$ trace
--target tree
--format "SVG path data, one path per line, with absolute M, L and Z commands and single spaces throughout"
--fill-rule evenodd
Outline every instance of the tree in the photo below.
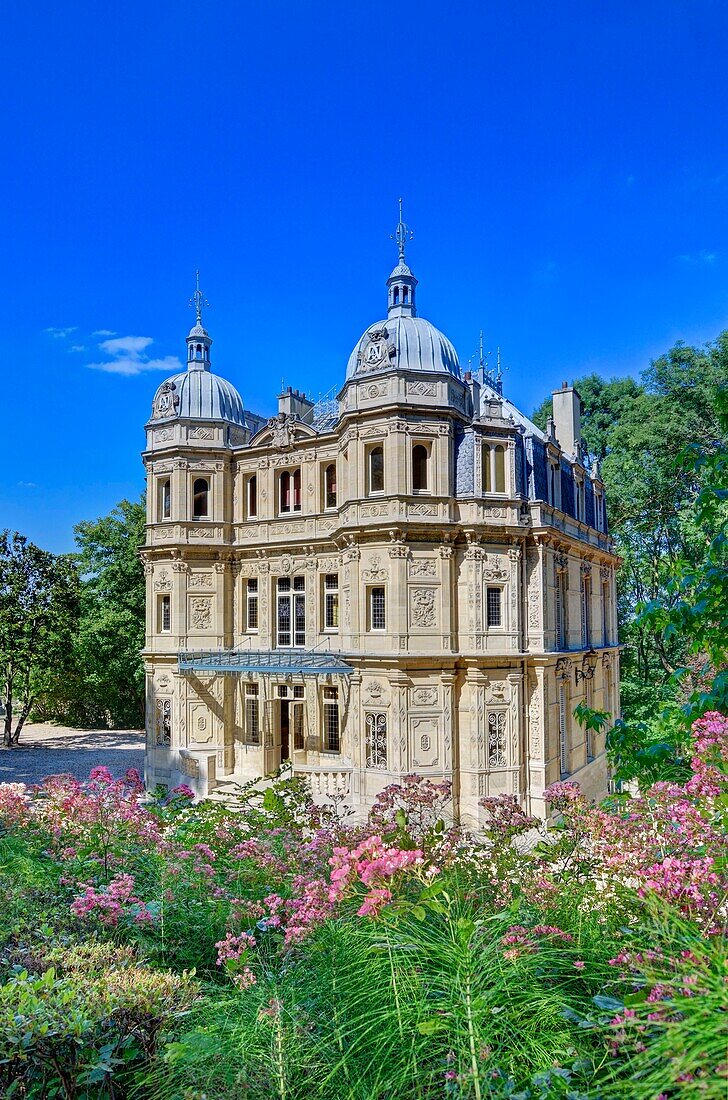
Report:
M 70 556 L 56 556 L 39 548 L 20 535 L 4 531 L 0 536 L 0 681 L 5 709 L 3 744 L 9 748 L 17 744 L 23 727 L 40 694 L 49 687 L 49 681 L 63 674 L 71 660 L 73 641 L 79 618 L 79 579 L 75 564 Z M 15 700 L 21 705 L 14 730 L 13 723 Z
M 653 619 L 638 617 L 639 606 L 664 599 L 669 607 L 678 599 L 672 581 L 678 561 L 703 561 L 706 534 L 696 521 L 693 504 L 706 476 L 705 467 L 681 463 L 680 456 L 689 446 L 698 445 L 708 454 L 727 438 L 718 418 L 715 397 L 717 390 L 728 383 L 728 333 L 722 333 L 714 343 L 698 349 L 680 343 L 656 360 L 642 374 L 640 384 L 631 379 L 604 380 L 593 374 L 573 382 L 583 398 L 583 434 L 587 455 L 601 460 L 601 471 L 606 487 L 609 526 L 622 562 L 619 577 L 620 638 L 624 643 L 622 694 L 624 714 L 632 719 L 649 718 L 666 702 L 678 701 L 682 690 L 672 675 L 687 659 L 688 641 L 678 630 L 666 635 Z M 534 414 L 535 422 L 543 427 L 551 410 L 550 398 Z
M 76 680 L 73 699 L 69 701 L 69 714 L 85 724 L 144 725 L 144 675 L 141 654 L 144 645 L 145 625 L 145 579 L 139 552 L 145 540 L 146 509 L 143 498 L 140 502 L 123 501 L 107 516 L 77 524 L 75 531 L 82 582 L 80 627 L 75 647 Z

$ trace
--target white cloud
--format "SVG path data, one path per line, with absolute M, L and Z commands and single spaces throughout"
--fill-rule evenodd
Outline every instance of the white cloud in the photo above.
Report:
M 86 346 L 84 345 L 77 344 L 70 346 L 69 351 L 72 352 L 82 352 L 86 350 Z
M 682 263 L 690 265 L 710 265 L 716 262 L 718 254 L 707 249 L 701 249 L 699 252 L 679 255 L 677 259 Z
M 17 486 L 21 488 L 34 489 L 38 487 L 36 483 L 29 481 L 21 481 L 23 480 L 17 482 Z
M 167 356 L 160 358 L 150 358 L 145 351 L 154 342 L 151 337 L 127 336 L 102 341 L 99 345 L 100 350 L 106 354 L 106 360 L 87 364 L 88 368 L 118 375 L 131 376 L 150 371 L 163 371 L 170 375 L 180 371 L 184 368 L 177 356 Z
M 77 330 L 79 326 L 72 326 L 68 327 L 47 327 L 44 331 L 49 335 L 57 339 L 64 339 Z
M 105 340 L 99 344 L 101 349 L 113 356 L 121 355 L 126 353 L 132 357 L 136 357 L 148 347 L 154 340 L 149 337 L 128 336 Z
M 114 331 L 105 329 L 100 329 L 102 330 L 97 330 L 91 333 L 91 337 L 111 337 L 116 335 Z

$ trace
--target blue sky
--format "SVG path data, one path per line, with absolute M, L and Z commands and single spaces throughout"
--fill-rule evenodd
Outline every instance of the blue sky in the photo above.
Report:
M 7 7 L 3 21 L 4 166 L 0 176 L 4 341 L 0 527 L 19 529 L 50 550 L 71 550 L 73 525 L 141 492 L 143 431 L 154 390 L 184 351 L 195 268 L 201 268 L 215 369 L 237 385 L 248 408 L 271 414 L 281 380 L 318 395 L 341 382 L 349 352 L 365 327 L 383 315 L 400 193 L 415 236 L 407 256 L 419 280 L 419 311 L 448 333 L 466 363 L 484 328 L 486 348 L 502 347 L 508 395 L 528 413 L 559 382 L 592 370 L 611 376 L 638 372 L 677 339 L 701 343 L 728 326 L 728 112 L 725 60 L 728 6 L 720 2 L 499 3 L 334 3 L 312 0 L 55 4 L 28 1 Z

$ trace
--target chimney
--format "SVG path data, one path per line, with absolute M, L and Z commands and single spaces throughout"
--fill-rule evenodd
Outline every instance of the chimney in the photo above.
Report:
M 580 423 L 581 409 L 581 397 L 576 389 L 563 382 L 561 388 L 553 392 L 553 417 L 555 436 L 560 446 L 565 453 L 571 456 L 576 456 L 581 444 L 581 427 Z
M 314 403 L 307 398 L 304 393 L 294 389 L 289 385 L 282 393 L 278 395 L 278 403 L 279 413 L 290 415 L 296 417 L 305 423 L 310 423 L 314 406 Z

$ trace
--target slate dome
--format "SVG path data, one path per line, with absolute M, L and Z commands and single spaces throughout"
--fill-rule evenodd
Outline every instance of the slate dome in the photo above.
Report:
M 369 326 L 356 345 L 349 359 L 346 374 L 346 380 L 379 370 L 390 369 L 443 373 L 460 378 L 460 364 L 454 347 L 447 337 L 430 322 L 419 316 L 403 313 L 377 322 Z M 378 358 L 376 352 L 370 354 L 369 349 L 373 344 L 382 346 L 383 352 Z

